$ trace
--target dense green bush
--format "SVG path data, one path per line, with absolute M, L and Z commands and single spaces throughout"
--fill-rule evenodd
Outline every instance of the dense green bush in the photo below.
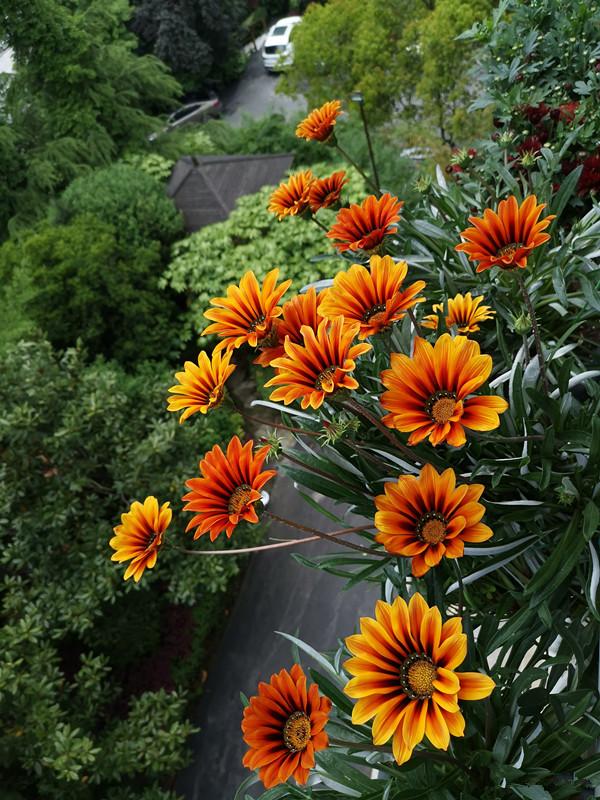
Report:
M 495 129 L 491 139 L 475 144 L 478 154 L 469 164 L 467 181 L 482 172 L 510 171 L 514 184 L 535 181 L 538 164 L 544 171 L 551 165 L 555 188 L 567 180 L 576 180 L 576 193 L 569 197 L 569 208 L 577 214 L 588 209 L 600 190 L 600 113 L 598 109 L 598 94 L 600 87 L 600 49 L 597 33 L 600 22 L 600 10 L 597 5 L 577 0 L 568 4 L 555 0 L 541 0 L 531 3 L 510 0 L 500 5 L 488 21 L 474 26 L 461 37 L 484 47 L 479 72 L 484 88 L 472 108 L 489 108 L 493 112 Z M 458 154 L 456 169 L 465 168 L 469 160 Z
M 159 283 L 178 292 L 187 294 L 189 302 L 189 337 L 199 333 L 208 324 L 202 315 L 211 298 L 224 294 L 228 285 L 239 280 L 240 270 L 254 269 L 260 279 L 274 266 L 279 266 L 293 282 L 296 289 L 309 282 L 328 277 L 332 269 L 330 259 L 336 257 L 328 254 L 322 259 L 317 258 L 328 248 L 324 245 L 322 229 L 296 218 L 290 218 L 281 223 L 267 209 L 272 187 L 265 187 L 256 194 L 241 197 L 227 221 L 206 227 L 174 245 L 173 251 L 174 257 Z M 351 168 L 347 171 L 351 179 L 345 195 L 354 201 L 364 193 L 364 183 L 356 171 Z M 313 166 L 314 173 L 323 176 L 339 168 L 339 163 Z M 324 220 L 333 219 L 333 211 L 321 212 Z
M 163 184 L 134 165 L 116 163 L 106 168 L 96 170 L 73 181 L 57 202 L 57 214 L 59 222 L 70 222 L 73 218 L 82 214 L 92 214 L 100 220 L 113 226 L 119 241 L 130 247 L 136 247 L 155 241 L 168 246 L 183 232 L 182 218 L 165 192 Z
M 179 510 L 185 480 L 197 473 L 197 459 L 216 441 L 223 443 L 240 428 L 240 419 L 224 410 L 184 427 L 163 410 L 172 375 L 162 367 L 147 365 L 134 376 L 101 362 L 86 367 L 83 353 L 72 349 L 60 355 L 42 340 L 20 343 L 0 359 L 1 385 L 0 449 L 3 463 L 0 473 L 0 717 L 0 785 L 11 790 L 10 800 L 81 798 L 87 800 L 122 799 L 165 800 L 173 796 L 161 789 L 160 776 L 171 774 L 184 763 L 184 742 L 190 730 L 180 681 L 197 677 L 204 638 L 218 619 L 219 599 L 239 566 L 235 559 L 186 558 L 183 565 L 176 548 L 167 546 L 160 554 L 161 569 L 146 573 L 142 587 L 123 583 L 122 570 L 109 561 L 111 529 L 132 500 L 154 492 Z M 168 544 L 180 533 L 174 528 L 167 533 Z M 249 544 L 258 534 L 241 534 Z
M 158 125 L 155 114 L 173 107 L 180 88 L 162 61 L 150 55 L 140 57 L 134 52 L 138 42 L 125 26 L 132 12 L 127 0 L 88 0 L 68 3 L 63 0 L 15 0 L 4 5 L 0 21 L 0 41 L 13 49 L 18 69 L 8 85 L 0 111 L 0 141 L 7 144 L 14 155 L 10 169 L 1 171 L 5 181 L 0 236 L 4 235 L 9 224 L 12 229 L 22 228 L 44 215 L 48 200 L 91 166 L 105 165 L 124 152 L 143 145 L 148 135 Z
M 121 241 L 117 228 L 90 215 L 83 215 L 62 226 L 43 226 L 22 240 L 6 242 L 0 249 L 0 275 L 4 289 L 2 304 L 16 313 L 15 304 L 22 303 L 21 314 L 45 332 L 56 347 L 72 346 L 80 338 L 92 355 L 101 354 L 129 365 L 145 358 L 166 358 L 176 350 L 178 308 L 172 293 L 158 291 L 157 278 L 162 264 L 159 242 L 148 242 L 142 246 L 133 247 Z

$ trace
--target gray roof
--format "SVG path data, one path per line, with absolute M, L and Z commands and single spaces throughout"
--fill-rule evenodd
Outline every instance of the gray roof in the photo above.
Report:
M 181 211 L 184 218 L 185 227 L 188 232 L 195 231 L 209 224 L 226 220 L 235 205 L 236 200 L 241 196 L 256 192 L 264 186 L 278 184 L 290 168 L 293 160 L 293 154 L 277 154 L 273 155 L 205 156 L 185 156 L 176 163 L 167 186 L 167 195 L 172 198 L 177 208 Z

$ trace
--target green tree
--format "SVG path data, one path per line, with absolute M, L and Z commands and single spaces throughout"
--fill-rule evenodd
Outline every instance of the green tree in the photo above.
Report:
M 472 97 L 470 68 L 474 60 L 474 47 L 455 38 L 486 15 L 490 7 L 488 0 L 439 0 L 435 3 L 422 0 L 331 0 L 323 5 L 312 4 L 294 33 L 294 64 L 281 83 L 284 92 L 305 94 L 310 106 L 319 105 L 326 100 L 336 98 L 348 102 L 353 92 L 359 90 L 363 95 L 372 122 L 383 122 L 393 117 L 404 117 L 413 128 L 422 121 L 431 128 L 433 122 L 445 144 L 468 135 L 473 131 L 473 120 L 465 114 Z
M 308 8 L 301 24 L 294 31 L 294 64 L 282 82 L 282 91 L 306 94 L 309 105 L 318 105 L 326 100 L 336 98 L 347 101 L 354 90 L 360 90 L 364 95 L 371 120 L 382 121 L 389 117 L 397 103 L 408 103 L 413 95 L 419 68 L 418 48 L 416 48 L 415 25 L 427 12 L 426 2 L 407 0 L 330 0 L 324 5 L 313 4 Z
M 422 99 L 425 113 L 437 124 L 442 140 L 451 145 L 465 140 L 465 131 L 468 136 L 478 133 L 478 127 L 486 124 L 487 118 L 466 111 L 480 88 L 474 80 L 471 68 L 473 61 L 473 44 L 456 37 L 490 14 L 491 8 L 490 0 L 437 0 L 435 7 L 418 26 L 422 72 L 416 88 L 418 96 Z
M 135 0 L 135 11 L 130 28 L 139 36 L 142 52 L 152 53 L 168 65 L 186 91 L 198 92 L 225 83 L 239 73 L 242 63 L 240 44 L 241 24 L 246 13 L 246 5 L 240 0 L 229 0 L 226 4 L 215 0 L 176 0 L 166 3 L 161 0 Z
M 11 129 L 12 147 L 18 149 L 22 168 L 17 175 L 9 175 L 7 189 L 12 196 L 13 226 L 21 225 L 38 217 L 47 199 L 88 167 L 108 163 L 126 149 L 143 144 L 148 134 L 157 124 L 152 114 L 171 106 L 179 90 L 178 84 L 159 60 L 152 56 L 139 57 L 135 52 L 136 39 L 125 27 L 131 12 L 127 0 L 16 0 L 4 6 L 0 18 L 0 39 L 14 50 L 17 71 L 7 87 L 0 122 Z
M 0 357 L 0 450 L 3 462 L 0 479 L 0 795 L 15 800 L 106 800 L 176 800 L 160 783 L 185 764 L 185 742 L 192 728 L 186 717 L 185 692 L 206 662 L 206 637 L 222 614 L 224 591 L 240 566 L 236 558 L 183 558 L 175 547 L 164 546 L 156 568 L 147 572 L 139 586 L 122 580 L 123 568 L 111 562 L 109 543 L 113 527 L 132 501 L 153 493 L 162 501 L 170 499 L 177 514 L 167 534 L 167 545 L 184 538 L 183 521 L 177 522 L 185 480 L 197 473 L 198 454 L 240 432 L 240 418 L 223 409 L 183 426 L 165 410 L 165 393 L 174 376 L 161 365 L 146 365 L 133 376 L 114 365 L 98 362 L 88 366 L 83 351 L 55 352 L 44 340 L 20 342 Z M 236 531 L 233 547 L 257 542 L 257 528 Z
M 121 241 L 116 227 L 89 215 L 80 215 L 67 225 L 57 226 L 46 225 L 18 241 L 7 241 L 0 249 L 0 275 L 2 279 L 2 305 L 10 308 L 21 300 L 25 317 L 46 333 L 55 347 L 73 346 L 79 338 L 93 354 L 102 354 L 130 366 L 145 358 L 168 358 L 177 348 L 177 331 L 178 307 L 173 293 L 159 291 L 157 285 L 161 264 L 160 243 L 152 240 L 134 247 Z

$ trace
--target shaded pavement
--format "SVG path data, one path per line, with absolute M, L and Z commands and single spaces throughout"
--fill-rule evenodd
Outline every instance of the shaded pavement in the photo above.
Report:
M 335 650 L 339 638 L 354 632 L 360 616 L 372 615 L 378 594 L 377 586 L 363 584 L 343 592 L 343 581 L 327 573 L 302 566 L 292 559 L 291 548 L 252 556 L 226 630 L 216 654 L 193 722 L 201 729 L 191 740 L 194 761 L 178 778 L 177 789 L 188 800 L 232 800 L 239 785 L 250 773 L 242 767 L 241 760 L 246 748 L 241 737 L 240 725 L 242 714 L 240 691 L 248 696 L 255 694 L 259 680 L 269 680 L 271 674 L 292 664 L 291 643 L 273 632 L 278 630 L 296 635 L 319 650 Z M 277 514 L 324 531 L 331 530 L 336 526 L 304 502 L 289 480 L 278 477 L 269 508 Z M 298 547 L 297 551 L 309 556 L 333 550 L 339 551 L 341 547 L 322 541 Z M 295 538 L 295 531 L 273 522 L 268 535 L 273 538 Z M 310 666 L 308 658 L 302 657 L 303 666 Z
M 263 66 L 260 52 L 253 52 L 243 75 L 235 85 L 224 92 L 222 98 L 224 109 L 224 118 L 233 125 L 240 125 L 244 115 L 248 115 L 256 119 L 271 113 L 281 113 L 287 118 L 306 110 L 306 101 L 302 98 L 291 98 L 285 95 L 275 93 L 276 86 L 279 79 L 277 74 L 268 73 Z

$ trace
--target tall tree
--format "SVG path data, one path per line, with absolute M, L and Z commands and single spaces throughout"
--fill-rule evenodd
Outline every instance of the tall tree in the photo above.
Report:
M 186 91 L 198 92 L 216 85 L 220 85 L 236 75 L 240 65 L 240 25 L 247 12 L 246 4 L 240 0 L 141 0 L 135 0 L 136 7 L 131 27 L 139 38 L 142 52 L 152 53 L 166 63 L 183 86 Z
M 107 163 L 128 148 L 139 145 L 157 124 L 152 114 L 173 105 L 179 91 L 178 84 L 159 60 L 152 56 L 139 56 L 134 52 L 138 42 L 125 26 L 131 13 L 127 0 L 15 0 L 3 6 L 0 16 L 0 39 L 14 50 L 16 73 L 8 85 L 0 114 L 0 132 L 7 127 L 11 134 L 0 135 L 0 144 L 14 148 L 23 163 L 19 176 L 9 175 L 6 190 L 11 196 L 17 224 L 33 219 L 48 198 L 86 168 Z

